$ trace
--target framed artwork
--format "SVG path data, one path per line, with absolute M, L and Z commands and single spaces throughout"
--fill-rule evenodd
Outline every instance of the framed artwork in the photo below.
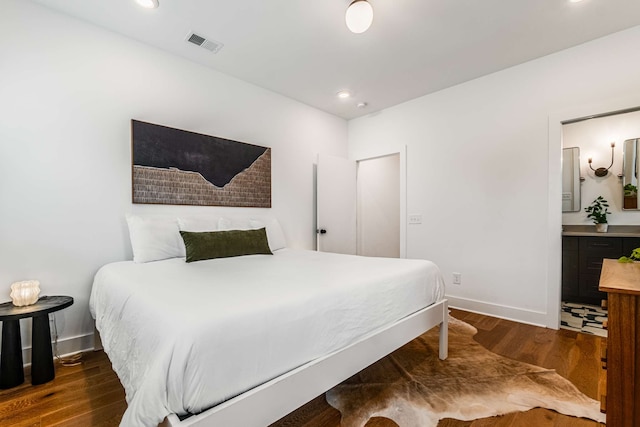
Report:
M 139 121 L 132 119 L 132 203 L 148 204 L 195 205 L 241 207 L 271 207 L 271 149 L 269 148 Z

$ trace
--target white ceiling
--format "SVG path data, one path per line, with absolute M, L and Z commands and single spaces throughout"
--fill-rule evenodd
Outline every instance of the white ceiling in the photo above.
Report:
M 38 3 L 122 34 L 346 119 L 358 117 L 447 87 L 555 52 L 640 24 L 640 0 L 584 0 L 578 3 L 558 0 L 369 0 L 374 9 L 374 23 L 364 34 L 350 34 L 344 22 L 344 13 L 351 0 L 160 0 L 160 8 L 153 10 L 142 9 L 132 0 L 33 0 Z M 225 44 L 217 55 L 186 42 L 184 37 L 191 31 Z M 336 99 L 336 92 L 348 88 L 355 96 L 347 100 Z M 357 102 L 368 102 L 368 108 L 356 108 Z M 610 66 L 623 66 L 624 57 L 620 62 Z

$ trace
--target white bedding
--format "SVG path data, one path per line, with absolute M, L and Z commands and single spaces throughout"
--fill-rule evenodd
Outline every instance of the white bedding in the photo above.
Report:
M 142 264 L 119 262 L 103 266 L 95 276 L 90 304 L 105 349 L 125 389 L 128 407 L 121 422 L 121 426 L 156 426 L 168 414 L 198 413 L 318 357 L 334 351 L 383 326 L 398 320 L 443 298 L 444 283 L 439 270 L 432 262 L 421 260 L 371 258 L 306 251 L 283 249 L 271 255 L 256 255 L 185 263 L 183 257 Z

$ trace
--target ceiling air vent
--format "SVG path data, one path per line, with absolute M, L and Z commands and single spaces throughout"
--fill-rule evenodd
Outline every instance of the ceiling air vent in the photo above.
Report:
M 206 38 L 200 35 L 199 35 L 192 32 L 187 35 L 186 40 L 187 41 L 196 45 L 204 48 L 215 53 L 216 53 L 223 47 L 222 43 L 212 40 Z

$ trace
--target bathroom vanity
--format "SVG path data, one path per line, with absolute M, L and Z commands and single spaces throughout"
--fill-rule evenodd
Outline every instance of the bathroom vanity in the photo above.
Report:
M 604 258 L 616 259 L 622 256 L 628 256 L 633 249 L 640 247 L 640 226 L 610 225 L 607 233 L 596 233 L 593 225 L 563 225 L 562 242 L 562 301 L 600 305 L 602 300 L 607 299 L 607 293 L 599 291 L 599 282 Z

